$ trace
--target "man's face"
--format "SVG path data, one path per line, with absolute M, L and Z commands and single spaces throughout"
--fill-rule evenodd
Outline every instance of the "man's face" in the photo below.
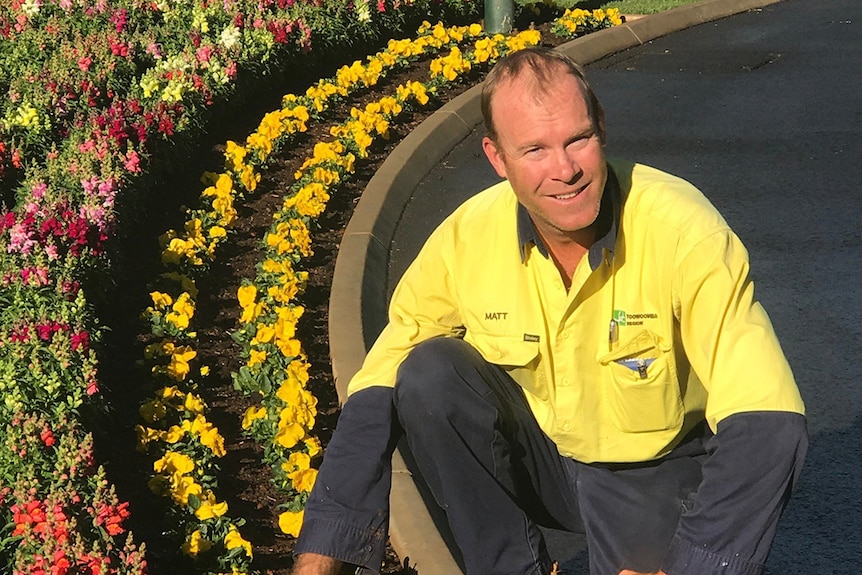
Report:
M 509 180 L 519 201 L 529 212 L 538 231 L 547 242 L 564 243 L 585 238 L 591 241 L 591 228 L 596 220 L 607 176 L 607 169 L 604 148 L 604 134 L 599 134 L 591 119 L 581 86 L 576 78 L 568 74 L 560 74 L 560 80 L 538 92 L 534 77 L 528 73 L 506 79 L 498 88 L 491 101 L 491 111 L 497 134 L 496 142 L 486 137 L 483 141 L 483 149 L 498 175 Z

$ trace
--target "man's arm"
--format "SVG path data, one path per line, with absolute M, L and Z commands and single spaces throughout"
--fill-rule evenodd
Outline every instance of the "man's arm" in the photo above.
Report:
M 313 489 L 306 504 L 304 520 L 294 553 L 316 569 L 335 568 L 326 558 L 378 572 L 382 563 L 388 531 L 392 454 L 403 432 L 394 411 L 393 392 L 398 368 L 403 360 L 416 345 L 433 337 L 459 335 L 460 320 L 445 256 L 453 254 L 451 229 L 442 226 L 434 232 L 398 284 L 390 303 L 389 322 L 366 357 L 362 367 L 352 378 L 348 388 L 349 398 L 345 403 L 334 434 L 327 448 Z
M 708 394 L 705 417 L 715 434 L 708 444 L 702 482 L 692 501 L 688 501 L 662 567 L 670 575 L 757 575 L 761 572 L 773 540 L 777 524 L 799 474 L 808 445 L 803 402 L 769 318 L 754 295 L 754 286 L 749 276 L 748 254 L 737 237 L 728 230 L 709 235 L 681 257 L 675 280 L 681 335 L 686 355 Z
M 752 412 L 733 415 L 719 423 L 718 432 L 707 444 L 708 458 L 703 467 L 703 480 L 692 503 L 683 513 L 663 565 L 663 569 L 668 575 L 709 574 L 756 575 L 761 573 L 772 543 L 780 515 L 787 503 L 802 466 L 807 446 L 806 420 L 801 414 L 785 412 Z
M 337 569 L 337 563 L 328 563 L 321 556 L 378 571 L 382 563 L 388 529 L 389 507 L 389 495 L 391 483 L 391 458 L 396 444 L 402 433 L 394 415 L 391 388 L 373 387 L 356 393 L 345 403 L 334 434 L 328 446 L 313 489 L 306 504 L 303 524 L 294 552 L 298 558 L 307 555 L 296 567 L 324 569 Z M 325 574 L 328 570 L 307 572 Z
M 292 575 L 338 575 L 342 564 L 341 562 L 333 558 L 327 556 L 310 553 L 304 553 L 297 556 Z

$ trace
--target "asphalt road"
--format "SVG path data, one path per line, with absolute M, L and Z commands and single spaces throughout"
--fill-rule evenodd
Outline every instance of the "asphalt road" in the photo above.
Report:
M 769 313 L 795 373 L 807 406 L 811 444 L 801 483 L 781 523 L 767 570 L 772 574 L 816 573 L 820 575 L 857 573 L 862 567 L 862 288 L 862 117 L 862 3 L 857 0 L 786 0 L 770 6 L 678 32 L 587 65 L 587 73 L 607 113 L 609 155 L 638 160 L 681 176 L 696 184 L 720 210 L 749 249 L 757 293 Z M 390 250 L 389 291 L 433 228 L 462 200 L 497 180 L 480 151 L 481 130 L 476 130 L 421 182 L 401 217 Z M 553 533 L 549 538 L 570 573 L 585 573 L 585 554 L 581 538 Z

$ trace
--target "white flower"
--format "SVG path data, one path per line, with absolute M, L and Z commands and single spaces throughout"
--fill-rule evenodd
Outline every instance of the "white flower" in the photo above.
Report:
M 20 6 L 25 15 L 31 18 L 38 14 L 41 6 L 41 0 L 27 0 Z
M 368 2 L 368 0 L 357 0 L 356 4 L 355 2 L 356 15 L 359 22 L 366 23 L 371 21 L 371 14 Z
M 230 49 L 237 45 L 241 38 L 241 31 L 236 27 L 231 25 L 225 28 L 220 35 L 220 42 L 225 48 Z

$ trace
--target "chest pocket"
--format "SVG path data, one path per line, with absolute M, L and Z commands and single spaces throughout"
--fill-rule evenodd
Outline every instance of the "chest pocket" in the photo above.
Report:
M 599 358 L 603 371 L 603 402 L 614 423 L 621 431 L 631 433 L 677 430 L 682 426 L 684 410 L 677 379 L 673 370 L 670 345 L 665 343 L 655 334 L 647 330 L 643 330 L 635 336 L 619 345 L 617 349 Z
M 539 342 L 525 341 L 523 335 L 517 336 L 491 334 L 468 331 L 464 337 L 465 341 L 477 349 L 484 359 L 490 363 L 503 367 L 514 380 L 527 392 L 543 400 L 547 400 L 549 395 L 544 371 L 539 364 L 540 360 Z

